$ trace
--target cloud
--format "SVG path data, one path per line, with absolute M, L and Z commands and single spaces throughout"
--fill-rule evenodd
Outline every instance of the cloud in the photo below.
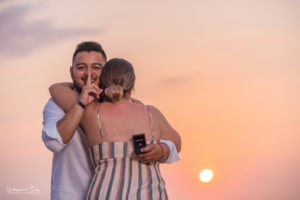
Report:
M 43 20 L 36 22 L 30 22 L 25 20 L 25 17 L 30 13 L 35 11 L 34 6 L 22 5 L 14 5 L 1 10 L 0 13 L 0 45 L 0 55 L 11 56 L 19 56 L 30 53 L 36 49 L 44 46 L 73 36 L 77 36 L 85 34 L 97 33 L 100 30 L 87 30 L 64 28 L 59 28 L 53 27 L 51 21 L 47 20 Z

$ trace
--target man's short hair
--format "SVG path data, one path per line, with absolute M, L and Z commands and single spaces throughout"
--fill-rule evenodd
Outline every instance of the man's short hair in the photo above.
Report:
M 107 58 L 105 52 L 100 44 L 96 42 L 92 41 L 85 41 L 87 42 L 83 42 L 77 45 L 76 49 L 73 55 L 72 61 L 74 62 L 74 60 L 77 54 L 81 52 L 89 52 L 93 51 L 101 53 L 105 61 L 107 60 Z

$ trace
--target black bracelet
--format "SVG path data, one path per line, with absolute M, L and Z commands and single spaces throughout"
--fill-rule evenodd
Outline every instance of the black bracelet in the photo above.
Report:
M 87 107 L 78 99 L 77 99 L 76 103 L 84 109 Z

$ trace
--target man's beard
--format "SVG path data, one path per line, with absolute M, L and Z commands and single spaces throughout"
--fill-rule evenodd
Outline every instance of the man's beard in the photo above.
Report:
M 80 94 L 82 90 L 82 86 L 81 88 L 80 84 L 78 84 L 74 79 L 73 81 L 73 85 L 77 92 Z

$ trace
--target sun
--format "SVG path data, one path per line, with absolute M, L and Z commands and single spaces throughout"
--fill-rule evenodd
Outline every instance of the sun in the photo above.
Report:
M 210 182 L 213 178 L 214 176 L 213 171 L 210 169 L 204 169 L 200 172 L 199 177 L 200 181 L 206 183 Z

